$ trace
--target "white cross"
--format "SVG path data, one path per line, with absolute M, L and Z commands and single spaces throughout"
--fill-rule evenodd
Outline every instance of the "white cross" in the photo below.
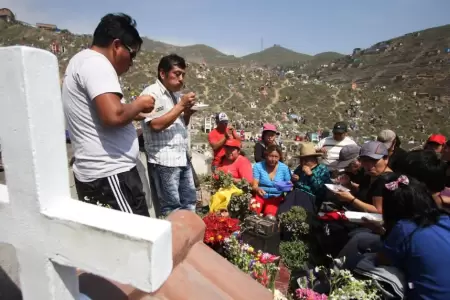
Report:
M 150 292 L 157 290 L 170 275 L 172 268 L 172 245 L 171 224 L 166 221 L 128 214 L 70 199 L 68 169 L 65 143 L 64 122 L 60 91 L 57 58 L 48 51 L 25 47 L 8 47 L 0 49 L 0 134 L 7 185 L 0 185 L 0 242 L 9 243 L 15 247 L 20 267 L 21 288 L 24 299 L 54 300 L 77 299 L 79 295 L 76 268 Z

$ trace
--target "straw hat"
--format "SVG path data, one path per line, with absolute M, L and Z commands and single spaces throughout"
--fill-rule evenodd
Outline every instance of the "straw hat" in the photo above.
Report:
M 303 157 L 308 157 L 313 156 L 318 157 L 322 156 L 322 153 L 318 153 L 316 152 L 314 144 L 310 143 L 303 143 L 300 149 L 300 154 L 298 157 L 302 158 Z

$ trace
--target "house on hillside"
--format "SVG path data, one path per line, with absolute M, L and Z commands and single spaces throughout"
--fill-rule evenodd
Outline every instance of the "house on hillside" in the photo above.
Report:
M 56 31 L 58 30 L 57 26 L 53 24 L 37 23 L 36 22 L 36 27 L 42 29 L 52 31 Z
M 15 22 L 15 17 L 14 13 L 9 9 L 7 8 L 3 8 L 1 9 L 0 10 L 0 19 L 4 20 L 8 23 L 13 22 Z

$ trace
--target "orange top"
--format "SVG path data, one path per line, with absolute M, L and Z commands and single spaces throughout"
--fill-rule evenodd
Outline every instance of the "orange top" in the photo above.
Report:
M 220 170 L 226 173 L 227 173 L 231 174 L 233 178 L 238 179 L 245 179 L 251 184 L 253 180 L 253 171 L 251 162 L 245 157 L 241 155 L 239 155 L 237 159 L 233 162 L 229 163 L 231 162 L 224 161 L 218 166 L 217 170 Z

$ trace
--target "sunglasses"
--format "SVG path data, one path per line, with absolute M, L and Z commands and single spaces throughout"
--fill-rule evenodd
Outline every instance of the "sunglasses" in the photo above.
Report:
M 122 42 L 122 44 L 128 51 L 130 55 L 130 59 L 133 60 L 134 60 L 135 56 L 136 58 L 137 53 L 138 52 L 134 50 L 130 47 Z

